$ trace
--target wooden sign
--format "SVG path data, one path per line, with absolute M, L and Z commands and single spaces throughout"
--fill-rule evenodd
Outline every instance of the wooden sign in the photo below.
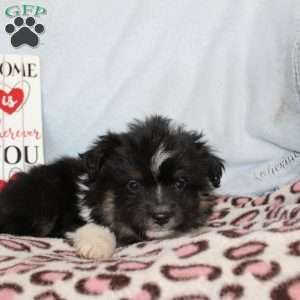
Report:
M 14 55 L 4 55 L 0 54 L 0 186 L 17 172 L 26 171 L 34 165 L 44 163 L 41 100 L 40 73 L 40 62 L 38 56 Z

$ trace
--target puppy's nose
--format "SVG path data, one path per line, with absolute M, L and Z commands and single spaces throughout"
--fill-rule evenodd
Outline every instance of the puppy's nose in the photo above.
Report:
M 164 225 L 169 222 L 170 217 L 170 213 L 166 212 L 161 212 L 159 213 L 153 213 L 152 217 L 156 224 L 157 223 L 159 225 Z

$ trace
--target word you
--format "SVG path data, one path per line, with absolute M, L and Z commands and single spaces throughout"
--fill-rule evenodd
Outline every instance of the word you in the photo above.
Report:
M 6 164 L 12 165 L 17 164 L 23 161 L 28 164 L 36 164 L 39 158 L 38 156 L 39 152 L 39 146 L 26 146 L 20 147 L 13 145 L 11 145 L 3 148 L 0 145 L 0 152 L 3 151 L 3 159 Z

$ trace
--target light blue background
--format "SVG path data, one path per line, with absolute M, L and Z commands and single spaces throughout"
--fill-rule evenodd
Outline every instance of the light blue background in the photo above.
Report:
M 97 135 L 105 133 L 107 129 L 124 130 L 126 123 L 134 118 L 141 118 L 152 113 L 160 113 L 185 123 L 189 129 L 203 130 L 208 140 L 227 161 L 227 171 L 222 182 L 222 192 L 252 194 L 266 192 L 299 177 L 299 162 L 298 157 L 288 163 L 281 163 L 300 149 L 299 129 L 300 125 L 299 114 L 300 110 L 297 92 L 299 55 L 298 49 L 299 11 L 297 0 L 277 1 L 236 1 L 172 0 L 156 1 L 136 0 L 116 1 L 90 0 L 84 1 L 58 0 L 29 2 L 0 0 L 0 53 L 39 54 L 41 62 L 45 149 L 47 162 L 62 155 L 74 155 L 85 150 Z M 47 29 L 40 37 L 40 45 L 34 49 L 25 45 L 15 50 L 10 44 L 9 37 L 3 27 L 13 20 L 4 15 L 5 8 L 19 3 L 44 6 L 47 10 L 47 15 L 36 19 Z

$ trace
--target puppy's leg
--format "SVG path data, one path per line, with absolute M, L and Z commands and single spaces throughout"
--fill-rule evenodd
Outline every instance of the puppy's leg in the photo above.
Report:
M 116 238 L 114 233 L 109 230 L 109 228 L 99 225 L 92 223 L 90 223 L 78 228 L 75 232 L 67 235 L 72 238 L 75 247 L 80 256 L 87 258 L 100 259 L 105 259 L 110 258 L 113 254 L 116 248 Z

